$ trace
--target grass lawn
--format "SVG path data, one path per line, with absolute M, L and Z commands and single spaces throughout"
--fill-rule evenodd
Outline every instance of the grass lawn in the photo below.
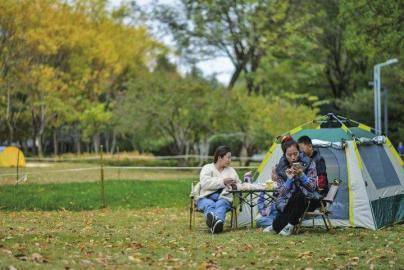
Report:
M 27 183 L 63 183 L 92 182 L 100 180 L 100 164 L 93 163 L 55 162 L 29 162 L 25 168 L 20 168 L 19 173 L 20 177 L 27 174 Z M 106 167 L 104 171 L 105 179 L 114 179 L 119 180 L 123 179 L 128 180 L 167 180 L 190 179 L 198 179 L 199 170 L 192 169 L 186 170 L 167 170 L 151 168 L 149 169 L 139 169 L 119 167 L 110 168 Z M 0 185 L 8 185 L 15 184 L 16 180 L 16 168 L 0 168 Z
M 99 209 L 101 206 L 101 190 L 99 182 L 82 182 L 84 183 L 36 184 L 25 184 L 17 186 L 11 185 L 4 185 L 0 186 L 0 209 L 3 210 L 65 210 L 78 211 Z M 187 204 L 192 180 L 178 180 L 174 181 L 164 180 L 134 181 L 136 180 L 109 180 L 105 182 L 105 194 L 107 206 L 112 209 L 123 208 L 140 209 L 154 207 L 183 207 Z
M 201 214 L 197 215 L 197 228 L 191 232 L 188 227 L 188 196 L 191 179 L 174 181 L 160 180 L 140 181 L 126 180 L 106 181 L 107 209 L 100 209 L 99 184 L 94 182 L 51 184 L 22 184 L 16 191 L 14 186 L 4 185 L 0 186 L 1 221 L 0 226 L 0 269 L 8 269 L 11 265 L 18 269 L 217 269 L 350 269 L 404 269 L 404 242 L 400 239 L 404 234 L 404 228 L 402 224 L 375 231 L 360 229 L 339 229 L 335 235 L 325 234 L 322 228 L 308 229 L 300 235 L 283 238 L 279 235 L 263 234 L 259 229 L 242 229 L 230 231 L 227 227 L 223 234 L 213 236 L 207 232 Z
M 100 210 L 76 212 L 67 211 L 29 212 L 2 212 L 0 231 L 0 269 L 6 269 L 11 265 L 19 269 L 93 269 L 97 268 L 120 269 L 272 269 L 401 269 L 404 265 L 403 251 L 404 245 L 400 237 L 404 232 L 404 225 L 398 225 L 377 231 L 358 229 L 338 230 L 335 235 L 324 234 L 321 229 L 307 230 L 300 235 L 283 238 L 278 235 L 264 234 L 256 229 L 240 229 L 213 236 L 206 231 L 200 215 L 197 229 L 190 232 L 187 226 L 188 217 L 186 208 L 150 208 L 145 210 L 131 210 L 127 209 L 113 210 Z
M 19 178 L 27 174 L 27 183 L 38 183 L 42 184 L 51 183 L 75 183 L 100 181 L 100 165 L 96 163 L 84 162 L 28 162 L 26 167 L 19 168 Z M 174 166 L 169 169 L 163 169 L 154 167 L 142 168 L 111 166 L 105 165 L 104 173 L 105 179 L 126 180 L 175 180 L 192 179 L 197 180 L 200 170 L 191 168 L 185 169 L 176 169 Z M 16 168 L 0 168 L 0 185 L 12 185 L 16 183 Z M 245 170 L 237 169 L 241 178 Z M 251 166 L 257 166 L 257 164 L 251 164 Z

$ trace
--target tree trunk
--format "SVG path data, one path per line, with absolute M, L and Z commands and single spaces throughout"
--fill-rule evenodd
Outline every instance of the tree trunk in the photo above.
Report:
M 233 88 L 243 69 L 243 66 L 241 65 L 236 65 L 228 86 L 227 88 L 230 90 Z
M 252 161 L 250 157 L 252 157 L 252 154 L 253 156 L 255 150 L 256 150 L 253 145 L 249 145 L 247 148 L 247 154 L 248 158 L 245 163 L 245 166 L 250 166 L 251 161 Z
M 184 159 L 185 161 L 185 163 L 188 167 L 189 163 L 189 156 L 188 158 L 190 148 L 190 144 L 187 142 L 185 145 L 185 152 L 186 158 Z
M 99 152 L 100 140 L 100 135 L 101 134 L 97 133 L 93 135 L 93 148 L 95 153 L 98 153 Z
M 242 148 L 240 152 L 240 157 L 238 158 L 240 158 L 239 162 L 240 166 L 246 165 L 245 164 L 246 158 L 248 157 L 247 152 L 247 148 L 245 144 L 243 142 Z
M 8 128 L 9 133 L 8 136 L 8 140 L 7 144 L 10 145 L 11 145 L 13 141 L 14 131 L 13 127 L 11 123 L 12 122 L 11 117 L 11 97 L 10 90 L 8 87 L 7 94 L 7 104 L 6 113 L 6 117 L 5 117 Z
M 36 135 L 36 131 L 37 130 L 33 129 L 32 140 L 32 153 L 35 157 L 38 153 L 37 148 L 35 141 Z
M 244 139 L 243 138 L 243 143 L 242 148 L 240 154 L 240 165 L 247 166 L 248 166 L 250 162 L 249 159 L 248 150 L 250 143 L 249 144 L 249 140 L 246 135 Z
M 58 156 L 58 144 L 57 133 L 57 129 L 54 129 L 53 132 L 53 141 L 54 155 L 57 156 Z
M 23 153 L 26 155 L 28 153 L 28 149 L 26 141 L 24 140 L 25 141 L 20 141 L 20 144 L 22 148 Z
M 180 138 L 176 138 L 176 144 L 174 148 L 175 148 L 174 153 L 176 155 L 181 155 L 185 154 L 186 148 L 185 142 L 181 139 Z M 185 158 L 181 158 L 180 160 L 179 158 L 179 165 L 182 166 L 186 166 L 187 164 L 187 160 Z
M 185 154 L 185 145 L 183 144 L 179 144 L 181 145 L 177 145 L 177 152 L 174 154 L 178 155 L 182 155 Z M 180 158 L 179 161 L 179 166 L 187 166 L 187 158 Z
M 77 138 L 74 139 L 76 154 L 81 154 L 81 145 L 80 138 L 75 137 Z
M 81 144 L 80 140 L 81 138 L 80 133 L 77 129 L 77 127 L 74 127 L 74 134 L 73 138 L 76 152 L 76 154 L 81 154 Z
M 205 138 L 199 141 L 199 153 L 200 157 L 199 166 L 200 166 L 206 162 L 208 158 L 207 157 L 209 154 L 209 149 L 210 143 L 208 139 Z
M 111 153 L 112 155 L 115 151 L 116 145 L 116 134 L 114 130 L 112 133 L 112 142 L 111 149 Z
M 7 120 L 7 124 L 9 132 L 8 137 L 8 145 L 11 145 L 13 143 L 14 137 L 14 130 L 13 126 L 12 126 L 10 121 Z
M 194 142 L 193 145 L 193 153 L 195 156 L 199 156 L 195 158 L 198 160 L 198 166 L 200 166 L 199 164 L 201 163 L 200 152 L 198 146 L 199 146 L 198 143 Z
M 42 137 L 40 133 L 37 133 L 35 137 L 34 145 L 36 145 L 37 149 L 37 154 L 39 157 L 43 157 L 43 152 Z
M 32 122 L 34 145 L 36 148 L 38 157 L 43 157 L 43 152 L 42 137 L 45 129 L 46 121 L 46 108 L 42 105 L 41 104 L 39 115 L 36 111 L 34 107 L 31 110 Z
M 109 132 L 107 132 L 104 134 L 105 146 L 105 150 L 106 152 L 110 152 L 110 146 L 109 139 L 110 141 L 110 136 Z
M 76 150 L 77 154 L 81 154 L 82 150 L 81 149 L 81 144 L 80 139 L 77 139 L 76 142 Z

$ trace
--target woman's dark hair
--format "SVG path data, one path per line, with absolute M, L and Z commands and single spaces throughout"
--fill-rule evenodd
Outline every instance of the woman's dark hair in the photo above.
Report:
M 282 138 L 281 147 L 284 154 L 285 154 L 287 149 L 294 145 L 298 149 L 299 149 L 298 144 L 294 139 L 293 141 L 293 138 L 289 135 L 290 136 L 286 136 Z
M 219 157 L 223 158 L 227 153 L 231 152 L 231 149 L 227 146 L 221 146 L 217 147 L 214 153 L 214 163 L 216 163 L 217 162 Z

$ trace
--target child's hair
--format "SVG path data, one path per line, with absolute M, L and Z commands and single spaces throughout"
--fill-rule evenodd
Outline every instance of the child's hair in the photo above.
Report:
M 298 139 L 297 143 L 298 142 L 299 144 L 302 143 L 306 145 L 312 145 L 312 141 L 311 141 L 310 137 L 306 136 L 302 136 Z

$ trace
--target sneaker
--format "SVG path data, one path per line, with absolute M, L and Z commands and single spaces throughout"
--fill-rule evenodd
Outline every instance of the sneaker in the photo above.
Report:
M 207 214 L 206 223 L 208 227 L 208 228 L 212 228 L 212 227 L 214 224 L 216 220 L 216 218 L 213 212 L 210 212 Z
M 265 233 L 273 233 L 274 231 L 272 226 L 267 226 L 269 227 L 264 228 L 263 231 Z
M 290 236 L 292 234 L 294 227 L 295 226 L 291 224 L 287 224 L 279 233 L 280 235 L 285 236 Z
M 214 234 L 219 233 L 223 231 L 223 226 L 224 224 L 222 220 L 217 220 L 211 229 L 212 234 Z

